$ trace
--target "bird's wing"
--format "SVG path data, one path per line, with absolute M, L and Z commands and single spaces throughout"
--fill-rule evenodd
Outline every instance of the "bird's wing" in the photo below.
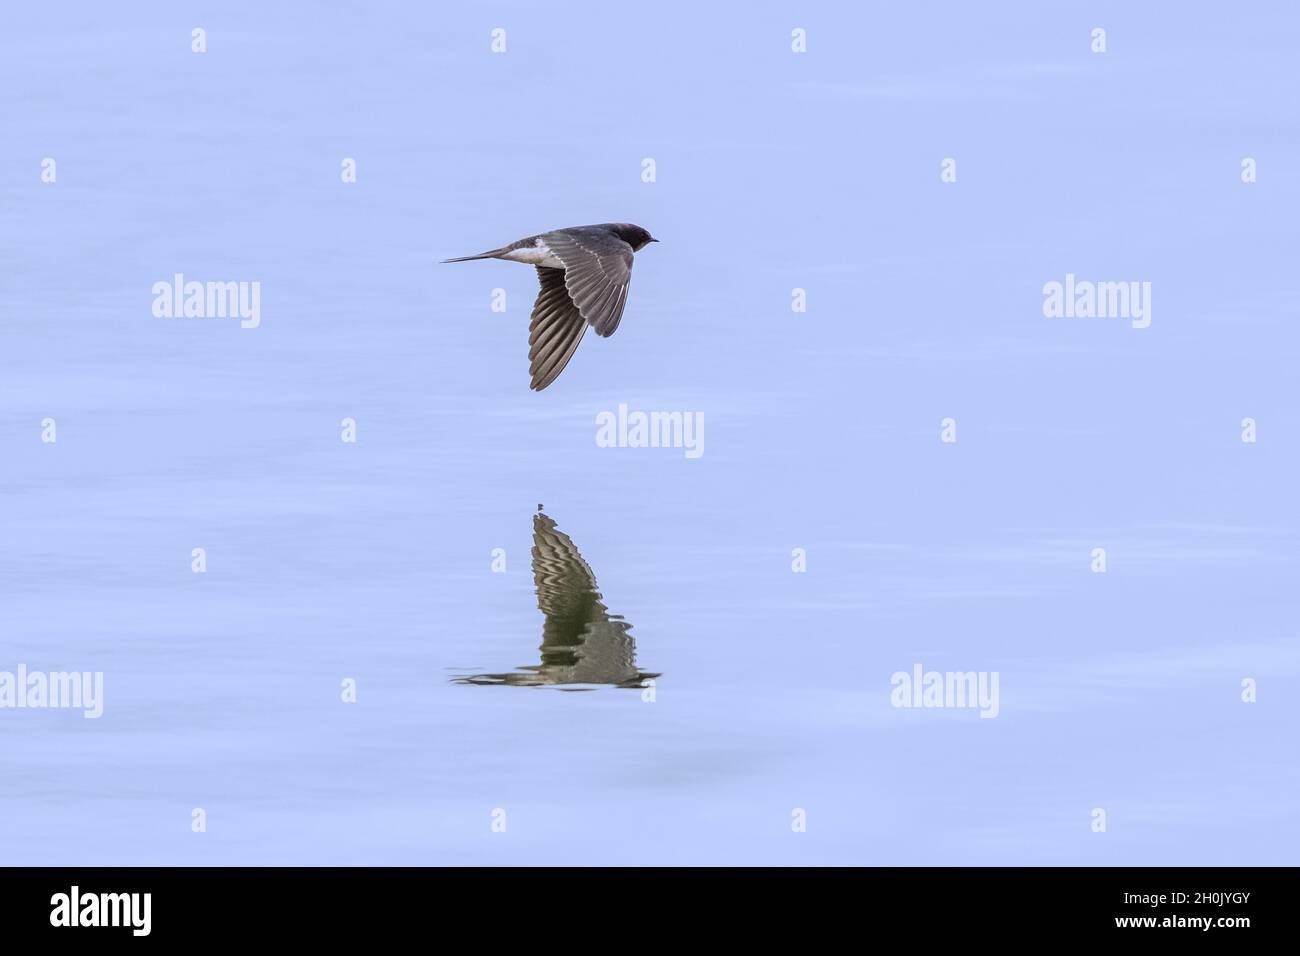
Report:
M 626 622 L 610 616 L 596 587 L 595 576 L 568 535 L 558 530 L 553 519 L 541 513 L 534 515 L 534 540 L 532 562 L 539 609 L 545 614 L 540 671 L 550 683 L 621 683 L 636 680 L 635 645 Z
M 529 345 L 531 388 L 539 391 L 547 387 L 561 372 L 572 356 L 585 332 L 586 324 L 579 310 L 571 299 L 565 283 L 565 270 L 538 266 L 537 270 L 541 287 L 531 315 Z
M 561 230 L 541 236 L 552 252 L 564 264 L 565 281 L 570 297 L 583 317 L 600 336 L 609 336 L 617 329 L 626 302 L 634 253 L 631 245 L 611 234 Z
M 534 535 L 532 553 L 532 563 L 538 606 L 545 616 L 544 645 L 569 646 L 579 644 L 585 639 L 584 632 L 594 623 L 608 621 L 608 615 L 599 593 L 594 575 L 569 536 L 558 530 L 553 519 L 541 513 L 534 515 Z

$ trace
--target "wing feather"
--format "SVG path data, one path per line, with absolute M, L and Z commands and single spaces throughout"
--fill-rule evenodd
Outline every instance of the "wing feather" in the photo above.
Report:
M 600 336 L 609 336 L 617 329 L 625 306 L 634 254 L 630 245 L 607 231 L 568 229 L 545 234 L 542 238 L 555 256 L 564 264 L 565 283 L 571 298 L 578 311 Z
M 538 266 L 537 270 L 541 287 L 531 315 L 529 342 L 531 388 L 539 391 L 551 384 L 569 362 L 585 332 L 587 324 L 570 295 L 565 282 L 565 270 Z

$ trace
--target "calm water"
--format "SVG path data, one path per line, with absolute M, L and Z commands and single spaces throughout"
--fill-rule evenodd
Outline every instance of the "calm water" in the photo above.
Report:
M 575 6 L 564 14 L 518 6 L 223 4 L 193 14 L 159 2 L 112 9 L 86 2 L 4 10 L 0 34 L 0 669 L 103 671 L 105 712 L 0 708 L 0 863 L 1295 863 L 1300 646 L 1297 642 L 1297 189 L 1296 12 L 1185 10 L 1177 21 L 1119 4 L 1098 9 L 922 10 Z M 509 262 L 437 263 L 552 227 L 613 220 L 639 222 L 663 241 L 638 254 L 623 326 L 608 341 L 589 335 L 560 379 L 542 394 L 527 390 L 527 327 L 536 274 Z M 179 273 L 201 281 L 260 282 L 260 324 L 153 316 L 151 287 Z M 1066 277 L 1152 283 L 1151 322 L 1044 318 L 1042 287 Z M 597 447 L 595 419 L 619 406 L 704 415 L 704 451 Z M 892 707 L 891 676 L 923 669 L 998 674 L 999 712 Z M 808 53 L 790 53 L 793 27 L 808 29 Z M 1108 52 L 1088 51 L 1096 25 L 1108 28 Z M 1241 183 L 1241 158 L 1257 159 L 1258 183 Z M 508 53 L 490 53 L 492 28 L 506 28 Z M 207 29 L 207 53 L 190 52 L 193 27 Z M 957 182 L 939 181 L 945 157 L 957 159 Z

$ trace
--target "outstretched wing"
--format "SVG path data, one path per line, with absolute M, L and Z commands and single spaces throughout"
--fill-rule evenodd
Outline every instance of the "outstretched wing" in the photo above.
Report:
M 591 626 L 609 620 L 593 573 L 568 535 L 558 530 L 553 519 L 541 513 L 534 515 L 532 563 L 538 606 L 545 616 L 544 646 L 571 646 L 581 644 Z
M 541 669 L 554 683 L 640 683 L 635 661 L 635 643 L 629 632 L 630 625 L 617 616 L 610 615 L 597 588 L 594 574 L 568 535 L 558 530 L 553 519 L 541 513 L 534 515 L 534 539 L 532 561 L 538 606 L 545 616 L 541 654 Z
M 569 295 L 582 316 L 600 336 L 610 336 L 617 329 L 626 301 L 634 252 L 628 243 L 605 231 L 571 229 L 544 234 L 542 238 L 552 252 L 565 265 L 564 276 Z
M 540 391 L 553 382 L 567 364 L 585 333 L 586 324 L 581 313 L 570 297 L 565 280 L 566 270 L 537 266 L 541 288 L 531 315 L 529 345 L 531 388 Z

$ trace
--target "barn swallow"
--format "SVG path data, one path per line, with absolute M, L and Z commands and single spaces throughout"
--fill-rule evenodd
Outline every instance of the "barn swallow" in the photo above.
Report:
M 496 258 L 536 266 L 541 288 L 531 314 L 529 343 L 531 389 L 541 391 L 553 382 L 570 360 L 589 324 L 601 337 L 611 336 L 619 325 L 626 301 L 634 254 L 656 239 L 640 226 L 621 222 L 563 228 L 525 238 L 482 254 L 444 260 L 444 263 Z

